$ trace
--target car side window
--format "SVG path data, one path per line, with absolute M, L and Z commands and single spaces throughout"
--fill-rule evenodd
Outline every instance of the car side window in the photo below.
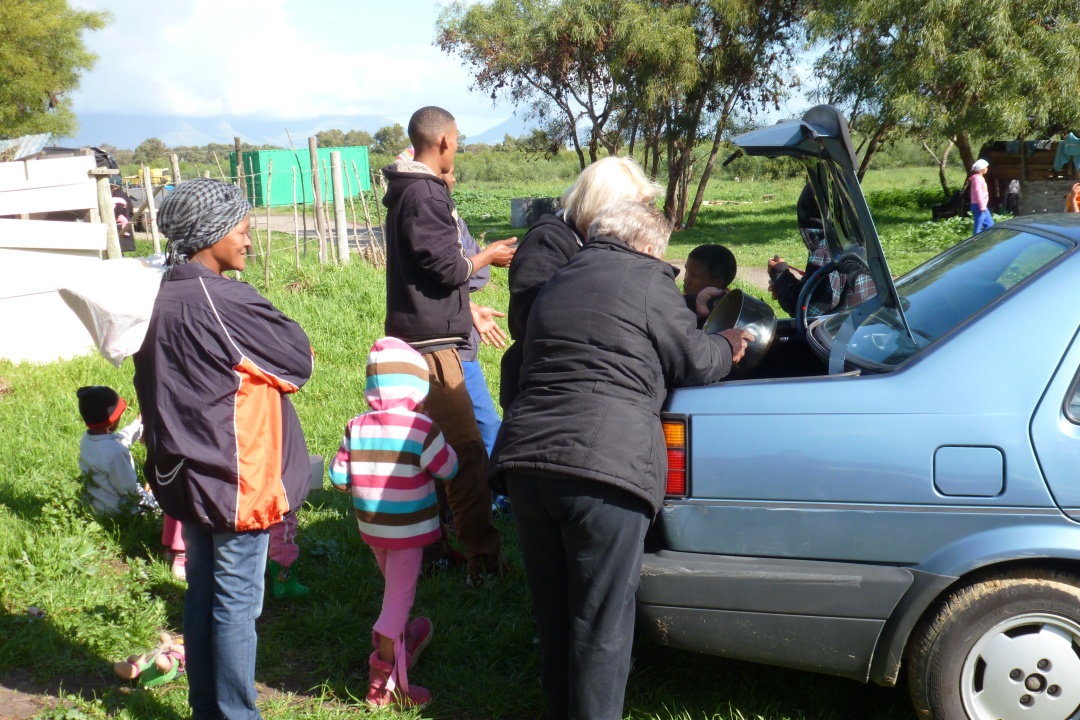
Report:
M 1075 424 L 1080 425 L 1080 372 L 1074 380 L 1065 403 L 1065 413 L 1067 418 Z

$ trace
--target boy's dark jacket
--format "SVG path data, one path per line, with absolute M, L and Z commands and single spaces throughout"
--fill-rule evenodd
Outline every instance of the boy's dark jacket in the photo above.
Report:
M 387 335 L 403 339 L 422 351 L 427 346 L 464 345 L 472 329 L 468 280 L 472 272 L 472 263 L 464 256 L 456 208 L 443 180 L 425 165 L 414 161 L 398 161 L 382 169 L 389 185 L 383 201 L 387 209 L 385 232 L 387 255 L 387 309 L 385 327 Z
M 164 512 L 185 523 L 194 523 L 210 531 L 242 531 L 268 528 L 302 503 L 310 486 L 310 459 L 298 418 L 288 396 L 308 381 L 313 363 L 306 333 L 248 284 L 221 276 L 195 262 L 174 267 L 158 293 L 143 346 L 134 356 L 136 391 L 141 409 L 147 455 L 145 474 Z

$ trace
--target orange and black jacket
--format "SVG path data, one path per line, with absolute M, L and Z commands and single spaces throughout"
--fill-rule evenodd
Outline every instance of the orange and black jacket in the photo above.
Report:
M 243 531 L 263 529 L 280 521 L 283 514 L 302 503 L 310 485 L 310 461 L 298 417 L 288 397 L 309 380 L 313 364 L 308 337 L 300 326 L 282 313 L 248 284 L 221 276 L 194 262 L 172 268 L 157 297 L 144 343 L 134 357 L 136 391 L 141 409 L 147 455 L 145 474 L 164 512 L 181 521 L 195 523 L 210 531 Z

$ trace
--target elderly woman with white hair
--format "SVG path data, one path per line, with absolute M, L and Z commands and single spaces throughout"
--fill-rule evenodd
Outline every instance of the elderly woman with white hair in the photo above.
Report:
M 529 230 L 519 244 L 509 270 L 510 300 L 508 310 L 508 325 L 513 343 L 503 356 L 501 370 L 500 403 L 505 413 L 517 394 L 522 347 L 532 306 L 539 291 L 583 246 L 591 224 L 601 209 L 614 202 L 628 199 L 650 204 L 663 192 L 660 186 L 648 179 L 638 164 L 632 158 L 606 157 L 586 167 L 571 187 L 561 196 L 559 212 L 542 216 Z
M 508 489 L 525 564 L 542 651 L 542 677 L 549 719 L 614 720 L 621 717 L 634 623 L 635 598 L 646 530 L 661 506 L 667 470 L 660 412 L 669 388 L 714 383 L 723 378 L 744 352 L 750 334 L 734 329 L 719 335 L 703 334 L 676 287 L 673 267 L 663 261 L 671 226 L 658 209 L 625 199 L 600 209 L 591 224 L 588 243 L 538 292 L 523 344 L 520 391 L 505 417 L 492 458 L 491 481 Z

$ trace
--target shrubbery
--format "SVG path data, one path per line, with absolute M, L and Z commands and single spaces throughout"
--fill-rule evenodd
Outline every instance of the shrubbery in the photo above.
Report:
M 894 207 L 909 209 L 929 209 L 934 205 L 942 203 L 945 199 L 940 186 L 926 186 L 914 188 L 891 188 L 871 191 L 866 193 L 867 202 L 873 212 L 877 208 Z

